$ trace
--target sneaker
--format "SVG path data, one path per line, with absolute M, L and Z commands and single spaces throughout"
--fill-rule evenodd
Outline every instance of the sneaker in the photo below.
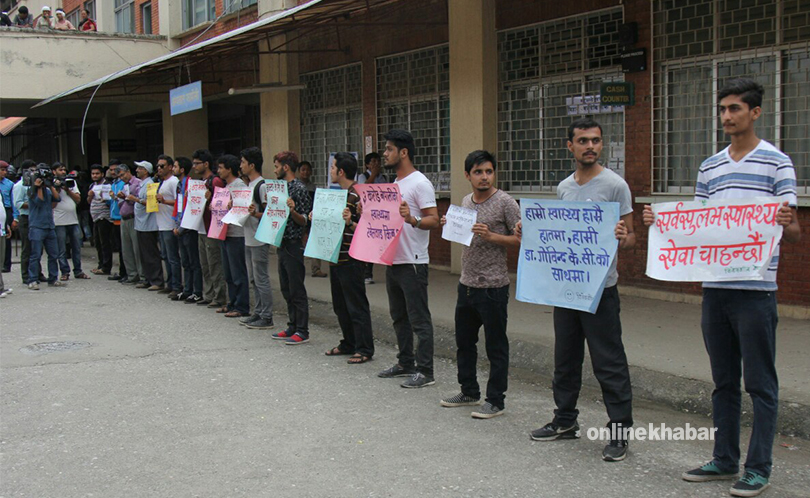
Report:
M 179 293 L 175 291 L 170 291 L 167 297 L 171 300 L 176 301 L 178 298 Z
M 481 419 L 488 419 L 503 415 L 504 409 L 495 406 L 488 402 L 486 402 L 480 407 L 482 408 L 476 410 L 471 413 L 472 418 Z
M 274 327 L 272 319 L 258 318 L 260 319 L 244 324 L 246 328 L 251 329 L 270 329 Z M 294 335 L 293 339 L 296 337 Z
M 148 291 L 161 291 L 164 289 L 161 287 L 156 285 L 152 285 L 147 288 Z
M 204 299 L 196 294 L 192 294 L 186 298 L 184 302 L 186 303 L 184 304 L 196 304 Z
M 580 427 L 576 424 L 567 428 L 561 428 L 552 422 L 547 424 L 541 428 L 531 432 L 531 439 L 538 441 L 552 441 L 558 439 L 579 439 L 581 434 Z
M 616 440 L 610 440 L 609 444 L 604 447 L 602 454 L 602 458 L 604 461 L 613 462 L 625 460 L 627 453 L 628 441 L 623 439 L 618 439 Z
M 56 281 L 50 282 L 48 282 L 48 286 L 51 287 L 63 287 L 67 286 L 67 284 L 61 281 L 57 280 Z
M 31 290 L 40 290 L 39 283 L 35 281 L 34 282 L 30 282 L 28 285 L 28 289 Z
M 250 315 L 246 317 L 238 319 L 238 323 L 241 325 L 245 325 L 254 321 L 258 321 L 261 317 L 258 315 L 253 314 L 255 315 Z
M 420 388 L 430 386 L 435 384 L 435 380 L 433 376 L 428 377 L 420 372 L 416 372 L 412 377 L 401 384 L 401 387 L 406 388 Z
M 133 285 L 138 284 L 140 280 L 138 279 L 133 280 L 127 279 L 123 279 L 118 282 L 125 285 Z
M 474 398 L 460 393 L 456 395 L 448 398 L 440 400 L 440 405 L 446 407 L 474 406 L 480 404 L 480 398 Z
M 365 278 L 364 281 L 365 284 L 368 285 L 373 284 L 375 283 L 373 279 L 371 278 Z
M 770 486 L 767 478 L 754 472 L 746 471 L 741 479 L 738 480 L 730 489 L 730 493 L 732 496 L 745 497 L 752 497 L 757 496 Z
M 150 289 L 150 285 L 146 283 L 142 282 L 135 285 L 136 290 L 137 289 Z
M 0 292 L 0 298 L 4 298 L 13 293 L 13 289 L 9 288 Z
M 378 373 L 377 377 L 384 378 L 407 377 L 411 377 L 416 373 L 413 368 L 407 369 L 398 364 L 396 364 L 389 368 Z
M 309 341 L 309 338 L 296 333 L 284 342 L 285 345 L 298 345 L 310 342 Z
M 185 301 L 191 295 L 184 292 L 181 292 L 177 294 L 177 300 L 180 301 Z
M 203 299 L 195 303 L 199 306 L 207 306 L 212 303 L 211 302 L 207 300 Z
M 724 472 L 712 461 L 700 467 L 683 473 L 682 478 L 683 480 L 691 482 L 704 482 L 716 480 L 728 480 L 738 478 L 738 472 Z
M 278 340 L 287 340 L 291 338 L 293 334 L 290 333 L 286 330 L 284 330 L 280 332 L 272 335 L 272 338 Z
M 117 273 L 108 277 L 107 280 L 112 281 L 118 281 L 122 279 L 122 277 L 118 274 Z

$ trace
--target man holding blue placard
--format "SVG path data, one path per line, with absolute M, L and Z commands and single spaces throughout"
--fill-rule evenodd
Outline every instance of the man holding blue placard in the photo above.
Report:
M 587 341 L 595 375 L 599 381 L 610 422 L 611 439 L 601 455 L 605 461 L 620 461 L 626 457 L 627 439 L 623 430 L 632 426 L 632 394 L 627 360 L 621 336 L 620 307 L 617 285 L 617 258 L 613 258 L 600 301 L 595 313 L 559 307 L 554 307 L 555 349 L 555 368 L 553 382 L 553 393 L 557 408 L 553 421 L 530 433 L 533 440 L 544 441 L 579 438 L 577 401 L 581 387 L 585 340 Z M 572 153 L 576 162 L 576 171 L 558 185 L 557 192 L 560 199 L 565 201 L 616 202 L 620 205 L 620 220 L 614 230 L 620 248 L 631 248 L 635 243 L 631 197 L 627 183 L 617 174 L 598 163 L 603 146 L 601 125 L 589 118 L 582 118 L 573 122 L 568 129 L 568 148 Z
M 349 256 L 349 251 L 355 230 L 360 219 L 357 208 L 360 199 L 354 188 L 358 162 L 352 154 L 345 152 L 339 152 L 334 156 L 330 170 L 330 181 L 339 185 L 343 189 L 348 191 L 343 217 L 345 225 L 339 251 L 337 262 L 331 266 L 329 274 L 333 307 L 343 334 L 343 338 L 338 346 L 326 352 L 326 356 L 351 355 L 348 364 L 360 364 L 371 360 L 374 354 L 374 348 L 370 308 L 365 289 L 363 263 Z
M 506 248 L 520 246 L 520 238 L 513 232 L 520 219 L 520 210 L 516 200 L 495 186 L 495 159 L 488 151 L 478 150 L 468 154 L 464 164 L 466 177 L 474 191 L 463 198 L 462 207 L 477 211 L 476 223 L 472 226 L 473 238 L 469 247 L 463 247 L 462 267 L 455 313 L 455 335 L 457 347 L 458 378 L 462 392 L 439 402 L 446 408 L 480 404 L 480 389 L 476 377 L 478 331 L 484 326 L 486 353 L 491 365 L 485 404 L 471 413 L 473 418 L 488 419 L 504 414 L 505 393 L 507 388 L 509 360 L 509 345 L 506 333 L 510 281 L 508 276 Z M 442 226 L 447 220 L 441 217 Z

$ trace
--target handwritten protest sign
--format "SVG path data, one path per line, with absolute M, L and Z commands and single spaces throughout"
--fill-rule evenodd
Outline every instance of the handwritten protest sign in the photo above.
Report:
M 783 229 L 775 220 L 781 203 L 780 198 L 770 197 L 755 198 L 710 201 L 706 200 L 686 202 L 652 204 L 655 222 L 650 228 L 646 274 L 655 279 L 669 281 L 695 281 L 710 282 L 744 280 L 762 280 L 781 238 Z
M 288 194 L 288 183 L 284 180 L 265 180 L 266 186 L 266 207 L 256 232 L 256 239 L 274 246 L 279 247 L 281 244 L 283 236 L 289 216 L 289 208 L 287 204 Z
M 233 189 L 231 192 L 232 206 L 228 213 L 223 218 L 223 223 L 242 226 L 249 216 L 249 207 L 252 201 L 252 190 L 249 188 L 244 188 L 242 189 Z
M 146 201 L 147 199 L 146 210 L 147 213 L 155 213 L 159 211 L 159 208 L 156 197 L 160 185 L 157 183 L 151 183 L 147 185 L 147 194 Z
M 363 261 L 391 266 L 404 220 L 399 213 L 399 207 L 401 203 L 401 196 L 397 184 L 359 184 L 354 186 L 361 200 L 362 208 L 362 215 L 354 234 L 349 253 L 351 257 Z
M 614 231 L 619 219 L 619 203 L 576 202 L 553 200 L 521 199 L 522 240 L 519 256 L 516 298 L 521 301 L 567 308 L 594 313 L 598 307 L 610 267 L 618 246 Z
M 342 213 L 346 206 L 348 190 L 323 189 L 319 188 L 315 193 L 312 215 L 311 228 L 304 256 L 337 263 L 344 230 L 346 224 L 342 217 Z
M 203 214 L 206 201 L 205 196 L 206 188 L 205 181 L 201 180 L 189 180 L 186 204 L 181 222 L 181 228 L 197 231 L 199 233 L 205 233 Z
M 228 188 L 215 187 L 214 193 L 210 203 L 211 219 L 208 235 L 209 238 L 224 240 L 227 235 L 227 226 L 223 221 L 224 216 L 228 213 L 228 204 L 231 198 Z
M 469 247 L 473 237 L 472 228 L 476 221 L 478 213 L 474 210 L 454 205 L 450 205 L 445 215 L 446 221 L 442 231 L 442 238 L 449 241 L 460 243 Z

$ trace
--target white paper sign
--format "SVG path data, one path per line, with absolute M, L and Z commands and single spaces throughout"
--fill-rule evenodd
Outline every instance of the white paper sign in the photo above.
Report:
M 473 237 L 472 228 L 477 219 L 477 212 L 474 210 L 454 205 L 450 205 L 445 215 L 446 221 L 442 231 L 442 238 L 449 241 L 460 243 L 469 247 Z
M 189 180 L 188 187 L 188 197 L 181 222 L 181 228 L 197 231 L 199 233 L 206 234 L 203 216 L 206 202 L 205 198 L 206 188 L 205 181 L 201 180 Z
M 713 282 L 747 280 L 762 280 L 781 238 L 783 227 L 776 223 L 776 216 L 783 199 L 776 197 L 756 197 L 746 199 L 710 200 L 653 204 L 654 222 L 649 229 L 649 242 L 646 274 L 652 278 L 668 281 Z
M 100 187 L 100 191 L 102 200 L 110 200 L 112 199 L 111 194 L 112 189 L 112 185 L 108 184 L 102 184 Z
M 244 189 L 235 189 L 231 191 L 232 206 L 229 212 L 223 217 L 222 222 L 228 224 L 232 224 L 242 226 L 249 216 L 249 207 L 252 201 L 252 197 L 253 191 L 249 188 Z

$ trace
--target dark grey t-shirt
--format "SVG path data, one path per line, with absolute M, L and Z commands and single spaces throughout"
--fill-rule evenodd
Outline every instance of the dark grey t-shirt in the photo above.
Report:
M 487 242 L 474 235 L 470 247 L 464 247 L 462 251 L 462 270 L 460 283 L 469 287 L 480 288 L 496 288 L 509 285 L 510 281 L 508 277 L 506 247 L 491 242 Z M 484 202 L 477 204 L 472 201 L 472 194 L 468 194 L 462 201 L 462 207 L 477 211 L 476 222 L 486 224 L 491 232 L 503 235 L 511 235 L 515 226 L 520 220 L 520 210 L 516 201 L 505 192 L 499 190 Z
M 620 217 L 632 212 L 632 202 L 630 190 L 625 180 L 608 168 L 604 168 L 601 173 L 583 185 L 579 185 L 574 178 L 574 173 L 562 181 L 557 188 L 558 199 L 568 201 L 603 202 L 618 202 Z M 605 285 L 606 288 L 616 285 L 618 278 L 617 264 L 618 254 L 612 262 Z

